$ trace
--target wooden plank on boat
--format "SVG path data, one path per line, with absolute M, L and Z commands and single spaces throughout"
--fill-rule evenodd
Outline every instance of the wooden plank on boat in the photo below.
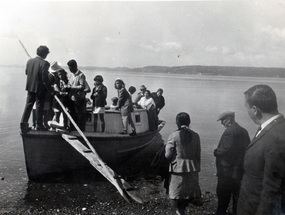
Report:
M 106 178 L 115 186 L 123 198 L 129 202 L 130 198 L 140 203 L 144 203 L 142 198 L 139 194 L 134 192 L 130 192 L 130 189 L 124 189 L 124 184 L 127 182 L 123 183 L 122 179 L 118 180 L 116 179 L 121 178 L 116 176 L 115 172 L 103 162 L 85 135 L 78 126 L 69 113 L 65 108 L 65 107 L 60 100 L 55 94 L 54 97 L 59 104 L 62 108 L 65 114 L 66 114 L 70 121 L 74 126 L 88 146 L 90 148 L 89 149 L 82 144 L 78 139 L 74 139 L 74 136 L 71 136 L 66 134 L 62 134 L 62 137 L 67 139 L 66 140 L 71 146 L 76 145 L 75 149 L 81 153 L 85 158 L 89 160 L 91 164 Z M 83 152 L 86 151 L 92 155 L 91 159 L 88 159 L 88 156 L 84 156 L 87 154 L 82 154 L 81 151 Z M 93 165 L 95 160 L 97 164 Z M 99 163 L 102 168 L 99 168 Z M 83 146 L 84 146 L 83 150 L 81 150 Z M 90 153 L 89 150 L 93 151 Z
M 139 203 L 144 203 L 143 199 L 137 191 L 129 184 L 122 178 L 118 175 L 108 166 L 106 164 L 102 165 L 102 161 L 100 157 L 95 154 L 88 148 L 77 139 L 76 140 L 73 136 L 66 134 L 62 134 L 62 137 L 75 149 L 87 159 L 94 168 L 98 171 L 119 190 L 123 191 L 119 193 L 124 197 L 128 202 L 130 198 L 134 200 Z

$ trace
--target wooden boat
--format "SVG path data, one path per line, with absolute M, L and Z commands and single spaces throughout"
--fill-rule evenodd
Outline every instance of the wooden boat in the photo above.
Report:
M 91 111 L 89 110 L 84 134 L 102 160 L 119 174 L 128 173 L 129 169 L 137 171 L 146 166 L 149 165 L 156 152 L 161 146 L 163 142 L 162 138 L 159 132 L 163 127 L 165 122 L 161 121 L 158 130 L 153 131 L 149 131 L 148 120 L 148 116 L 146 110 L 138 109 L 132 113 L 132 117 L 135 123 L 137 131 L 137 135 L 133 136 L 122 134 L 123 128 L 120 111 L 106 111 L 105 116 L 106 127 L 104 133 L 99 132 L 97 133 L 93 132 L 93 119 Z M 27 173 L 30 180 L 43 180 L 57 174 L 72 172 L 79 170 L 89 171 L 92 167 L 86 158 L 72 148 L 68 142 L 64 140 L 61 133 L 54 131 L 41 131 L 32 130 L 22 135 Z M 82 136 L 78 132 L 74 131 L 69 134 L 73 136 L 84 143 Z M 143 153 L 144 161 L 138 161 L 136 157 L 139 153 Z
M 21 124 L 21 135 L 22 135 L 27 173 L 30 180 L 41 180 L 45 179 L 47 175 L 53 175 L 57 173 L 65 173 L 69 171 L 80 169 L 84 169 L 93 166 L 99 172 L 110 182 L 114 185 L 124 199 L 129 202 L 132 200 L 140 203 L 144 203 L 142 196 L 118 174 L 110 166 L 116 167 L 121 166 L 123 157 L 129 158 L 134 156 L 138 152 L 150 145 L 159 146 L 157 150 L 162 147 L 163 141 L 159 133 L 166 122 L 161 122 L 156 131 L 149 131 L 148 113 L 145 110 L 135 111 L 132 116 L 135 123 L 138 135 L 134 136 L 119 136 L 118 131 L 122 132 L 123 128 L 120 113 L 116 111 L 106 111 L 105 118 L 106 125 L 104 134 L 100 134 L 92 132 L 93 128 L 93 119 L 91 110 L 87 111 L 88 119 L 86 126 L 86 134 L 83 133 L 72 118 L 58 97 L 53 95 L 77 131 L 77 133 L 67 134 L 63 132 L 35 131 L 28 131 L 27 125 Z M 19 41 L 30 58 L 30 56 L 21 41 Z M 143 155 L 148 158 L 149 153 Z M 144 166 L 148 163 L 144 162 Z

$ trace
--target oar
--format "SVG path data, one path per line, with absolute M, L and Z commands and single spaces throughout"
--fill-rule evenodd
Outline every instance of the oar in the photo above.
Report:
M 68 112 L 65 108 L 65 107 L 57 96 L 58 95 L 54 95 L 54 96 L 56 100 L 59 104 L 67 116 L 78 132 L 87 144 L 91 151 L 99 158 L 98 160 L 100 164 L 104 169 L 108 177 L 107 177 L 104 175 L 108 180 L 112 180 L 110 182 L 115 186 L 121 195 L 126 201 L 130 202 L 129 199 L 130 198 L 122 188 L 119 184 L 117 180 L 112 176 L 105 164 L 100 158 L 99 156 L 89 141 L 81 130 Z

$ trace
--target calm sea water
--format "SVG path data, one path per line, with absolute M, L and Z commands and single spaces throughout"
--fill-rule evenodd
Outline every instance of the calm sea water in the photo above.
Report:
M 236 121 L 248 130 L 251 137 L 255 134 L 257 127 L 251 120 L 248 115 L 244 106 L 243 92 L 253 85 L 262 83 L 270 85 L 275 91 L 278 97 L 279 111 L 285 114 L 285 79 L 257 78 L 227 77 L 177 75 L 169 74 L 165 75 L 157 74 L 142 74 L 126 72 L 125 73 L 90 71 L 82 71 L 86 74 L 89 85 L 93 87 L 93 78 L 100 73 L 104 78 L 104 83 L 108 89 L 108 104 L 110 104 L 111 98 L 117 94 L 114 88 L 114 82 L 116 78 L 121 78 L 125 81 L 127 88 L 132 85 L 139 89 L 140 85 L 144 84 L 149 90 L 155 91 L 159 88 L 163 88 L 166 105 L 161 112 L 159 117 L 165 120 L 166 124 L 161 133 L 165 142 L 170 134 L 176 129 L 175 118 L 177 113 L 183 111 L 188 112 L 191 117 L 191 128 L 199 134 L 201 139 L 202 153 L 202 170 L 200 174 L 200 180 L 202 191 L 209 191 L 214 192 L 216 184 L 215 167 L 215 162 L 213 154 L 213 150 L 217 145 L 224 128 L 217 120 L 218 115 L 225 110 L 232 110 L 236 112 Z M 25 166 L 24 156 L 21 138 L 19 134 L 19 123 L 25 103 L 26 95 L 25 87 L 26 77 L 24 73 L 24 68 L 0 68 L 1 75 L 0 88 L 0 158 L 0 208 L 9 212 L 9 208 L 21 207 L 25 207 L 24 199 L 27 194 L 28 182 Z

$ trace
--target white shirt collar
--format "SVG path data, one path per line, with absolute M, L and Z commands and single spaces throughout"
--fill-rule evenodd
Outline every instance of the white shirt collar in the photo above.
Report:
M 261 125 L 261 130 L 262 130 L 269 124 L 276 119 L 282 115 L 282 113 L 281 115 L 280 113 L 272 117 L 263 123 Z

